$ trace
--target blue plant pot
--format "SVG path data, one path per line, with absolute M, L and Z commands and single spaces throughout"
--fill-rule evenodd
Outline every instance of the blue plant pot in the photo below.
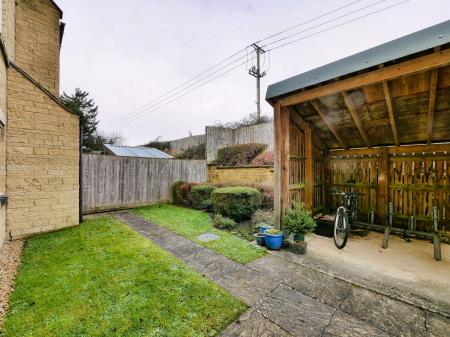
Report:
M 283 235 L 282 231 L 280 234 L 269 234 L 266 232 L 267 230 L 264 232 L 265 236 L 265 243 L 268 248 L 272 250 L 279 250 L 283 242 Z
M 265 232 L 265 230 L 272 229 L 274 228 L 274 226 L 270 224 L 264 223 L 262 224 L 260 224 L 259 231 L 260 233 L 264 234 Z

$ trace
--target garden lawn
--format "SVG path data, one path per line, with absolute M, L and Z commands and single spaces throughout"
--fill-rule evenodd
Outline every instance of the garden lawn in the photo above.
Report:
M 214 228 L 209 215 L 204 212 L 167 204 L 160 204 L 134 210 L 135 213 L 143 217 L 149 221 L 155 223 L 208 248 L 217 252 L 237 262 L 244 264 L 252 261 L 267 254 L 265 250 L 246 241 L 230 233 Z M 213 233 L 221 237 L 219 239 L 207 242 L 200 241 L 196 238 L 203 233 Z
M 168 253 L 113 218 L 102 218 L 86 221 L 81 226 L 31 238 L 26 242 L 22 262 L 11 299 L 11 308 L 6 318 L 5 329 L 0 336 L 40 337 L 147 336 L 215 336 L 247 309 L 244 304 L 207 279 L 198 274 Z

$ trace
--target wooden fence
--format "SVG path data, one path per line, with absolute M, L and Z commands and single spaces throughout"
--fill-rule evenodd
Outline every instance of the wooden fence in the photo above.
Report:
M 273 145 L 274 141 L 273 134 L 273 123 L 271 122 L 236 129 L 217 127 L 206 127 L 206 158 L 208 163 L 209 163 L 216 159 L 217 150 L 221 148 L 233 145 L 252 143 L 257 143 L 266 144 L 269 151 L 273 151 Z
M 147 158 L 120 157 L 100 155 L 83 155 L 83 213 L 89 213 L 133 207 L 158 202 L 171 200 L 171 187 L 174 182 L 180 180 L 199 183 L 207 181 L 207 170 L 206 161 L 202 160 L 151 159 Z

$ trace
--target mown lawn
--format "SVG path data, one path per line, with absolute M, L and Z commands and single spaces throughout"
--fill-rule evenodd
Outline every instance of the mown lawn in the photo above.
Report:
M 230 233 L 214 228 L 211 219 L 207 213 L 195 210 L 167 204 L 160 204 L 134 210 L 135 213 L 154 223 L 167 228 L 175 232 L 225 256 L 239 263 L 248 263 L 266 254 L 265 250 L 246 241 Z M 215 241 L 203 242 L 198 240 L 197 236 L 203 233 L 214 233 L 221 237 Z
M 2 336 L 38 337 L 147 336 L 157 337 L 168 336 L 215 336 L 247 309 L 244 304 L 164 251 L 113 218 L 102 218 L 88 221 L 77 227 L 31 238 L 27 241 L 23 254 L 23 261 L 16 280 L 16 286 L 11 298 L 11 309 L 7 316 Z

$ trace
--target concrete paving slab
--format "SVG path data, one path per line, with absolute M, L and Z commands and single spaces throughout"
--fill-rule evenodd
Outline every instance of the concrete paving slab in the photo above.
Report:
M 278 282 L 270 277 L 244 266 L 243 267 L 228 273 L 221 274 L 213 278 L 217 283 L 249 305 L 252 305 L 264 298 L 267 294 L 277 286 Z
M 425 321 L 425 316 L 424 312 L 416 307 L 392 299 L 386 296 L 382 295 L 357 287 L 352 286 L 348 296 L 341 306 L 341 310 L 358 318 L 371 323 L 382 330 L 398 336 L 412 336 L 417 337 L 422 336 L 426 336 Z
M 258 312 L 253 309 L 251 309 L 243 315 L 235 322 L 223 331 L 220 337 L 295 337 L 295 336 L 284 330 L 277 325 L 266 318 Z
M 296 289 L 309 296 L 317 299 L 321 302 L 336 308 L 340 305 L 345 298 L 351 286 L 348 282 L 343 281 L 332 276 L 286 260 L 273 255 L 269 255 L 245 265 L 251 268 L 265 273 L 275 275 L 275 277 L 291 287 Z
M 450 336 L 450 319 L 441 316 L 436 314 L 430 313 L 426 313 L 427 328 L 428 334 L 429 337 L 446 337 Z
M 391 335 L 361 320 L 344 313 L 337 311 L 333 318 L 322 337 L 390 337 Z
M 264 316 L 291 333 L 296 336 L 317 337 L 322 335 L 329 323 L 336 309 L 325 305 L 316 300 L 305 295 L 296 290 L 283 285 L 280 285 L 265 299 L 256 306 Z

